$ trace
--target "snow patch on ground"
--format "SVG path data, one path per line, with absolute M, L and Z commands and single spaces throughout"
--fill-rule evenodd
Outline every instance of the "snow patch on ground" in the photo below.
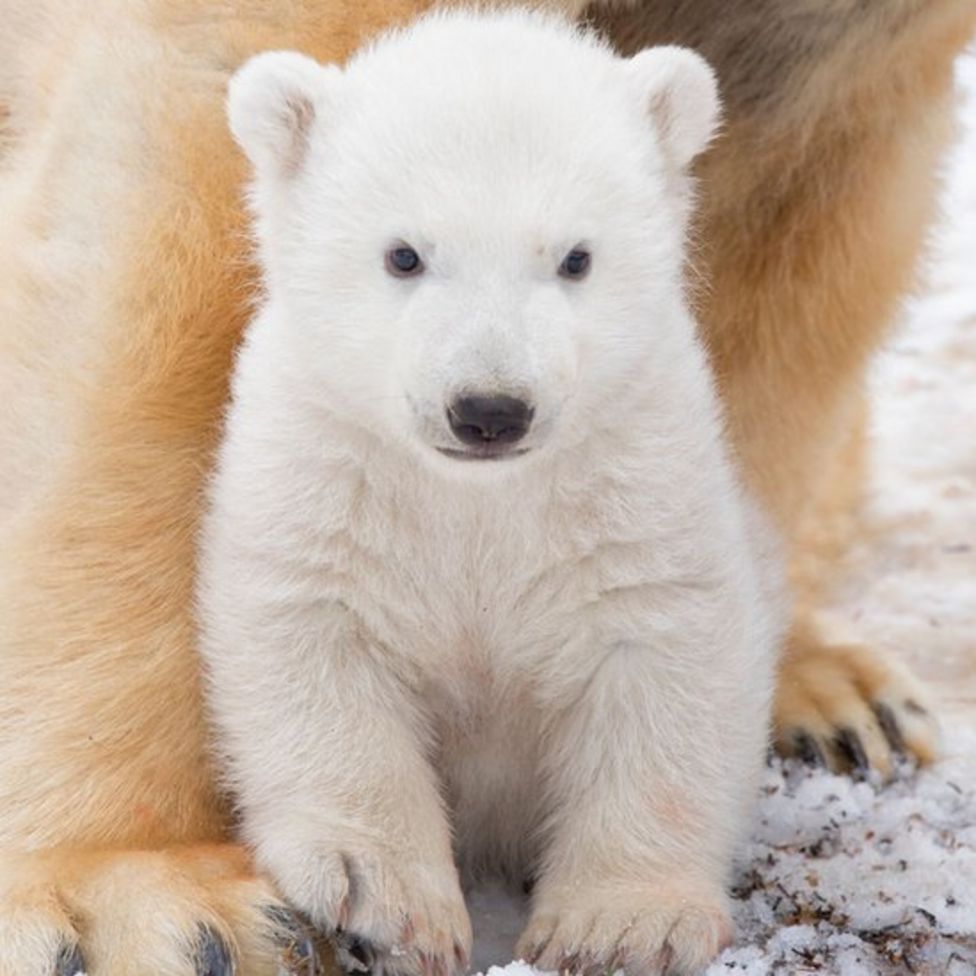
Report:
M 972 976 L 976 971 L 976 424 L 976 54 L 958 64 L 966 132 L 947 168 L 946 222 L 933 249 L 927 292 L 908 306 L 905 322 L 876 369 L 875 484 L 869 510 L 873 533 L 849 557 L 850 582 L 835 608 L 838 617 L 867 639 L 892 647 L 933 683 L 950 712 L 943 759 L 931 769 L 904 774 L 889 786 L 849 780 L 776 760 L 767 770 L 751 838 L 737 864 L 733 890 L 738 942 L 711 966 L 706 976 L 794 976 L 821 972 L 843 976 Z M 525 902 L 496 889 L 482 889 L 469 897 L 476 930 L 475 965 L 491 976 L 537 976 L 530 966 L 507 962 L 524 918 Z
M 976 735 L 976 731 L 964 728 L 954 731 L 942 762 L 932 769 L 906 775 L 886 788 L 824 773 L 812 773 L 793 763 L 774 763 L 767 774 L 752 840 L 742 854 L 733 891 L 739 946 L 725 953 L 708 974 L 741 973 L 757 976 L 776 971 L 775 963 L 788 964 L 787 973 L 836 972 L 845 974 L 926 973 L 976 973 Z

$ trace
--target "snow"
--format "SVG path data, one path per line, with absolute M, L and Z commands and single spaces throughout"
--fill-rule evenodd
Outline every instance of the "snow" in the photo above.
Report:
M 904 324 L 880 359 L 872 380 L 875 400 L 874 463 L 866 532 L 847 560 L 847 580 L 832 612 L 837 625 L 899 654 L 929 680 L 942 700 L 947 721 L 942 759 L 928 770 L 905 769 L 890 786 L 846 779 L 775 760 L 767 770 L 751 836 L 737 861 L 733 896 L 738 941 L 710 967 L 706 976 L 791 976 L 795 974 L 971 976 L 976 970 L 976 435 L 976 52 L 959 60 L 958 75 L 963 92 L 963 136 L 948 163 L 944 221 L 932 249 L 925 293 L 908 304 Z M 525 912 L 525 901 L 491 888 L 473 892 L 469 900 L 476 931 L 475 965 L 489 976 L 537 976 L 531 966 L 508 962 Z

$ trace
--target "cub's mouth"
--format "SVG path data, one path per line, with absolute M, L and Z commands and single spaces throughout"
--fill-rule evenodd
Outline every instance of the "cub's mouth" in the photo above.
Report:
M 513 448 L 502 444 L 497 446 L 486 446 L 474 448 L 455 448 L 439 447 L 435 449 L 444 456 L 461 461 L 500 461 L 512 459 L 523 456 L 532 449 L 527 447 Z

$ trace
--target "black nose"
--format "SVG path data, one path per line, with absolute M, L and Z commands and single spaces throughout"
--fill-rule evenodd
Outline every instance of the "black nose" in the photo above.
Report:
M 447 414 L 452 431 L 461 442 L 478 447 L 509 444 L 519 441 L 528 431 L 534 412 L 533 408 L 523 400 L 504 395 L 475 395 L 457 397 L 448 407 Z

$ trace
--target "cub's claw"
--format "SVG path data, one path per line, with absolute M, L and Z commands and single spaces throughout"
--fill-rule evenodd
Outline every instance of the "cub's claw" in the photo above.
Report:
M 282 905 L 269 905 L 264 910 L 264 914 L 272 921 L 281 949 L 280 963 L 283 968 L 283 974 L 290 976 L 324 976 L 325 971 L 315 945 L 315 937 L 308 926 L 296 912 Z
M 73 943 L 63 945 L 59 951 L 55 964 L 54 976 L 77 976 L 86 972 L 86 964 L 78 945 Z
M 348 974 L 371 973 L 375 962 L 376 955 L 368 943 L 354 936 L 347 934 L 342 934 L 337 937 L 336 944 L 336 954 L 339 965 L 343 973 Z
M 201 925 L 194 957 L 196 976 L 235 976 L 236 968 L 232 955 L 223 938 L 211 926 Z

